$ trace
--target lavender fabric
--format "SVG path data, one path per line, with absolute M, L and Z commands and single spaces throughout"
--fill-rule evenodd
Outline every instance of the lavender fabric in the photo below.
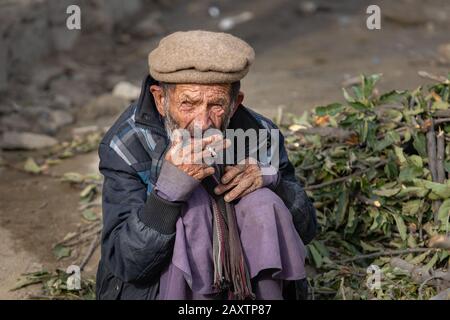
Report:
M 306 277 L 304 266 L 305 254 L 305 248 L 292 222 L 292 216 L 280 198 L 268 188 L 261 188 L 242 198 L 235 206 L 239 231 L 246 261 L 248 265 L 251 278 L 255 288 L 264 288 L 258 285 L 259 275 L 264 274 L 265 287 L 278 287 L 280 291 L 282 280 L 298 280 Z M 172 260 L 166 269 L 162 272 L 160 280 L 160 290 L 158 299 L 214 299 L 218 297 L 217 293 L 213 288 L 214 268 L 212 254 L 212 213 L 210 207 L 210 197 L 200 184 L 192 192 L 176 225 L 176 236 Z M 281 292 L 267 292 L 263 290 L 257 290 L 257 299 L 262 299 L 281 296 Z M 272 284 L 268 283 L 270 276 L 274 279 Z
M 155 187 L 158 195 L 168 201 L 187 201 L 193 190 L 200 185 L 200 182 L 182 171 L 172 164 L 170 162 L 164 161 L 161 168 L 160 174 Z M 275 186 L 279 178 L 279 174 L 277 171 L 276 173 L 263 175 L 263 186 Z
M 175 166 L 168 161 L 164 161 L 162 165 L 160 173 L 157 181 L 155 187 L 156 191 L 158 195 L 166 200 L 171 201 L 187 201 L 190 195 L 194 189 L 200 185 L 200 181 L 199 181 L 180 170 Z

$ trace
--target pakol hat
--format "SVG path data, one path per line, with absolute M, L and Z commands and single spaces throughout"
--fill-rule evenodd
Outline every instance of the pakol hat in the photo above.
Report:
M 230 83 L 241 80 L 248 72 L 250 65 L 254 62 L 255 54 L 253 48 L 244 41 L 230 34 L 197 30 L 196 31 L 178 32 L 173 33 L 167 36 L 160 41 L 158 47 L 150 53 L 148 59 L 150 74 L 154 79 L 162 82 L 173 83 L 190 83 L 205 84 Z

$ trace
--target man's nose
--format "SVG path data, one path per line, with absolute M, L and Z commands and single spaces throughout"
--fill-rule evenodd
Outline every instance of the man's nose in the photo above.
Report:
M 212 123 L 209 110 L 205 110 L 196 115 L 195 123 L 196 121 L 196 126 L 202 129 L 202 131 L 203 131 L 211 127 Z

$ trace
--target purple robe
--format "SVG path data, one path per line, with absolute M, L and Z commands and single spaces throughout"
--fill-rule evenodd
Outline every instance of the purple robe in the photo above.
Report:
M 304 265 L 305 255 L 305 247 L 293 225 L 292 216 L 282 200 L 270 189 L 263 187 L 241 198 L 235 206 L 239 231 L 245 259 L 247 263 L 257 299 L 272 299 L 281 298 L 282 284 L 284 280 L 298 280 L 306 277 Z M 195 299 L 215 299 L 219 296 L 213 288 L 214 269 L 212 254 L 212 217 L 210 197 L 202 186 L 198 185 L 191 194 L 176 225 L 176 236 L 172 260 L 166 269 L 162 272 L 160 280 L 160 290 L 158 299 L 165 300 L 180 299 L 184 300 Z

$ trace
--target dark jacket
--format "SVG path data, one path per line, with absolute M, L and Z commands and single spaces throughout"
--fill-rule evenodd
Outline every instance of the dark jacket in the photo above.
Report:
M 97 299 L 154 299 L 158 293 L 160 273 L 169 262 L 172 256 L 175 236 L 175 225 L 184 203 L 170 202 L 159 197 L 153 188 L 156 182 L 168 144 L 168 140 L 162 120 L 156 109 L 149 87 L 156 82 L 149 75 L 143 83 L 139 100 L 128 107 L 102 139 L 99 148 L 100 163 L 99 168 L 104 177 L 103 194 L 103 228 L 100 260 L 97 273 Z M 279 179 L 273 189 L 282 199 L 292 214 L 295 228 L 306 245 L 316 235 L 316 217 L 314 208 L 295 176 L 294 169 L 287 156 L 282 135 L 280 137 L 280 152 Z M 229 128 L 276 128 L 272 121 L 241 105 L 231 119 Z

